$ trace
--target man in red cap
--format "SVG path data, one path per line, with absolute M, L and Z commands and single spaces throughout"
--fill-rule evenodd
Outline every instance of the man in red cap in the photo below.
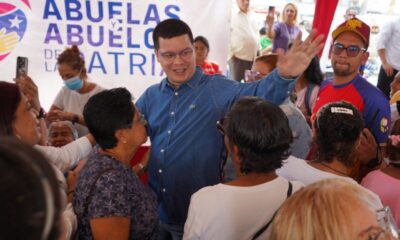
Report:
M 384 94 L 360 75 L 359 70 L 360 65 L 365 64 L 369 56 L 367 51 L 369 44 L 370 27 L 360 20 L 356 18 L 352 18 L 339 25 L 332 33 L 332 37 L 334 42 L 331 48 L 331 63 L 334 71 L 333 78 L 327 80 L 322 83 L 315 106 L 313 110 L 313 119 L 320 108 L 327 103 L 338 101 L 346 101 L 352 103 L 363 115 L 365 127 L 371 131 L 377 142 L 381 145 L 385 144 L 388 137 L 388 130 L 390 126 L 390 108 L 388 100 Z M 371 136 L 369 132 L 365 130 L 364 134 Z

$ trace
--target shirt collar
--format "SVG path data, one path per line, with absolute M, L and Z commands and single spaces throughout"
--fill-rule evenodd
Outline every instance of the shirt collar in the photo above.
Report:
M 201 79 L 202 73 L 201 67 L 197 66 L 196 67 L 195 73 L 193 76 L 189 81 L 181 85 L 180 88 L 186 85 L 191 88 L 194 89 L 199 85 Z M 170 88 L 168 89 L 174 90 L 174 89 L 170 84 L 168 81 L 168 79 L 167 77 L 163 79 L 161 83 L 161 90 L 163 93 L 166 89 Z

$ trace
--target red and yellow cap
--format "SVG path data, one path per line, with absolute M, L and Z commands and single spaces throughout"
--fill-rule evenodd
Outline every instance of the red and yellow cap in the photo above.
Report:
M 341 33 L 350 31 L 356 33 L 365 42 L 366 46 L 367 49 L 369 45 L 370 29 L 369 25 L 368 25 L 357 18 L 353 18 L 344 22 L 337 27 L 332 33 L 332 38 L 335 40 Z

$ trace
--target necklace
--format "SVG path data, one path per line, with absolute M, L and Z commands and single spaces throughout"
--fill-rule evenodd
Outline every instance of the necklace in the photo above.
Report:
M 343 172 L 334 168 L 323 162 L 316 162 L 323 166 L 335 172 L 340 174 L 341 175 L 347 176 L 349 175 L 345 172 Z

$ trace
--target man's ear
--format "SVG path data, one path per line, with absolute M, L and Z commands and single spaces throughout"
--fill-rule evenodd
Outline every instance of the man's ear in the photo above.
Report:
M 368 53 L 367 51 L 363 53 L 361 63 L 362 65 L 366 64 L 367 61 L 369 57 L 369 51 Z

